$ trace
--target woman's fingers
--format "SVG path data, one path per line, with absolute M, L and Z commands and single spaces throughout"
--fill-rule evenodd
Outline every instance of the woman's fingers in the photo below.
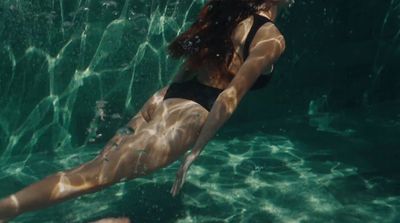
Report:
M 177 194 L 178 194 L 184 183 L 184 176 L 187 175 L 183 173 L 183 166 L 181 166 L 176 175 L 176 178 L 173 186 L 171 190 L 171 193 L 174 198 Z
M 194 154 L 189 154 L 185 159 L 185 160 L 181 165 L 176 175 L 176 179 L 172 188 L 171 191 L 172 196 L 176 196 L 179 192 L 183 186 L 188 171 L 191 165 L 196 158 L 197 156 L 192 155 Z

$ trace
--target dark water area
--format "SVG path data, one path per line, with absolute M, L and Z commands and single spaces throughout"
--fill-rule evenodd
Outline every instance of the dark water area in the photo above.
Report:
M 287 50 L 276 66 L 271 84 L 265 89 L 247 94 L 232 118 L 207 146 L 201 156 L 192 167 L 182 193 L 175 199 L 169 194 L 179 162 L 148 177 L 118 184 L 108 189 L 78 198 L 47 209 L 22 215 L 12 222 L 87 222 L 106 217 L 127 216 L 134 222 L 394 222 L 400 221 L 400 0 L 347 1 L 343 0 L 330 1 L 298 0 L 292 7 L 285 11 L 276 23 L 286 39 Z M 98 0 L 47 0 L 37 1 L 1 0 L 0 5 L 0 197 L 6 196 L 52 173 L 76 166 L 95 157 L 110 137 L 139 110 L 144 102 L 157 90 L 168 83 L 178 69 L 180 63 L 168 57 L 165 50 L 168 43 L 193 22 L 204 1 L 168 0 Z

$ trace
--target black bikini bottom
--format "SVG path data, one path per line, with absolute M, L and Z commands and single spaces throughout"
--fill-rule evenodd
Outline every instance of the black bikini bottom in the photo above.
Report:
M 164 100 L 170 98 L 179 98 L 191 100 L 199 104 L 206 109 L 210 111 L 214 103 L 218 96 L 223 90 L 204 85 L 197 81 L 198 80 L 193 79 L 193 80 L 182 82 L 176 83 L 172 83 L 169 87 L 164 97 Z

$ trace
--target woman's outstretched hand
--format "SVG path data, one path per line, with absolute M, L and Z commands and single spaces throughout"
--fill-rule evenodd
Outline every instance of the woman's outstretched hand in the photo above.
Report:
M 193 153 L 191 153 L 185 157 L 185 159 L 182 163 L 176 175 L 176 179 L 172 188 L 170 192 L 174 198 L 179 192 L 183 186 L 188 170 L 194 161 L 194 160 L 199 156 L 192 152 Z

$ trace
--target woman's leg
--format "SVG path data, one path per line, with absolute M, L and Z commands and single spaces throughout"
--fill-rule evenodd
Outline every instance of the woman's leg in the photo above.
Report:
M 151 118 L 147 123 L 135 121 L 129 124 L 140 124 L 139 128 L 135 130 L 135 134 L 118 134 L 110 140 L 103 151 L 93 160 L 77 168 L 50 176 L 43 180 L 29 186 L 5 199 L 0 202 L 0 220 L 14 217 L 24 212 L 46 207 L 59 202 L 84 194 L 96 191 L 125 179 L 131 179 L 148 174 L 169 164 L 179 158 L 179 156 L 186 152 L 195 141 L 208 114 L 206 110 L 199 105 L 193 102 L 181 99 L 168 99 L 159 105 L 151 114 Z
M 104 219 L 94 222 L 91 223 L 130 223 L 130 220 L 127 218 L 106 218 L 108 219 Z

